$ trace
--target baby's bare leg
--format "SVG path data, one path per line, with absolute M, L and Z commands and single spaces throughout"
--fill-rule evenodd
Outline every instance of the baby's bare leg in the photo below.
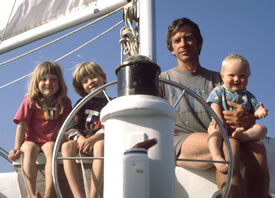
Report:
M 236 128 L 232 135 L 232 137 L 236 138 L 237 139 L 242 142 L 245 142 L 253 140 L 259 140 L 265 137 L 267 133 L 267 128 L 265 126 L 258 124 L 254 124 L 252 127 L 246 130 L 243 129 L 245 128 Z
M 217 161 L 221 161 L 221 162 L 225 161 L 225 160 L 222 153 L 222 136 L 220 131 L 218 127 L 212 122 L 209 127 L 208 130 L 209 137 L 208 140 L 208 145 L 212 158 L 212 160 Z M 228 165 L 223 163 L 217 163 L 219 162 L 213 164 L 215 165 L 215 166 L 220 172 L 225 173 L 228 171 Z

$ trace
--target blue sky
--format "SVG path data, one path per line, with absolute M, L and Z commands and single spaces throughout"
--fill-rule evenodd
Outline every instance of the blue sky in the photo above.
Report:
M 203 46 L 200 58 L 200 62 L 202 66 L 212 70 L 220 71 L 221 61 L 232 52 L 245 56 L 250 63 L 252 75 L 249 79 L 249 84 L 247 88 L 269 109 L 269 116 L 257 122 L 267 126 L 268 130 L 268 136 L 275 138 L 275 122 L 274 86 L 275 66 L 274 62 L 275 32 L 275 0 L 265 0 L 259 1 L 255 0 L 229 1 L 214 0 L 210 1 L 196 0 L 191 1 L 185 0 L 160 1 L 156 0 L 156 42 L 157 53 L 156 62 L 160 67 L 163 72 L 173 67 L 177 64 L 175 59 L 166 48 L 165 41 L 165 36 L 168 25 L 175 19 L 183 17 L 188 17 L 197 23 L 200 27 L 204 40 Z M 0 86 L 1 86 L 33 71 L 34 67 L 40 62 L 48 60 L 54 60 L 99 34 L 122 19 L 122 13 L 120 12 L 97 24 L 90 27 L 66 39 L 35 53 L 0 67 Z M 73 70 L 76 64 L 86 61 L 95 61 L 103 67 L 107 74 L 108 81 L 112 81 L 116 80 L 115 69 L 120 63 L 120 46 L 119 41 L 120 37 L 119 32 L 122 27 L 122 24 L 110 33 L 94 42 L 85 48 L 64 59 L 59 62 L 63 69 L 66 82 L 69 90 L 68 95 L 74 104 L 79 97 L 74 91 L 71 85 Z M 13 148 L 15 136 L 16 126 L 12 120 L 26 92 L 28 79 L 25 79 L 0 90 L 1 101 L 0 108 L 0 129 L 1 133 L 0 146 L 8 151 Z M 34 48 L 51 40 L 65 33 L 61 33 L 52 36 L 0 56 L 0 62 L 1 62 Z M 12 171 L 12 166 L 0 157 L 0 172 Z M 115 94 L 115 91 L 111 89 L 110 94 Z

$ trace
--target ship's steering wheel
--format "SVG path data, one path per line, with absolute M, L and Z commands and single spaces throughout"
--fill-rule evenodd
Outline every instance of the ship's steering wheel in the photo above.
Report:
M 173 105 L 174 108 L 176 108 L 181 98 L 186 94 L 188 94 L 199 102 L 206 110 L 217 123 L 222 130 L 222 134 L 226 147 L 227 155 L 229 160 L 224 163 L 228 163 L 228 170 L 227 179 L 224 191 L 222 197 L 225 198 L 227 197 L 231 186 L 232 177 L 233 173 L 233 163 L 232 152 L 229 140 L 226 132 L 221 122 L 215 113 L 203 99 L 193 91 L 185 86 L 177 83 L 173 81 L 163 79 L 159 79 L 160 83 L 164 83 L 174 87 L 178 89 L 182 92 L 181 97 Z M 59 187 L 58 177 L 57 170 L 57 160 L 64 160 L 65 158 L 58 156 L 58 152 L 60 148 L 65 131 L 71 121 L 75 115 L 80 109 L 84 105 L 91 99 L 99 93 L 103 91 L 108 100 L 110 100 L 105 91 L 106 89 L 111 88 L 117 85 L 117 81 L 113 81 L 102 86 L 98 88 L 89 94 L 80 101 L 73 109 L 63 124 L 60 130 L 54 147 L 52 164 L 53 178 L 55 190 L 58 197 L 62 197 L 61 191 Z M 201 160 L 187 159 L 177 159 L 180 160 L 187 161 L 202 162 Z M 83 159 L 83 157 L 71 157 L 69 160 Z M 92 157 L 85 157 L 85 159 L 98 160 L 103 160 L 101 159 L 96 159 Z M 207 161 L 207 160 L 203 162 L 215 162 L 213 161 Z

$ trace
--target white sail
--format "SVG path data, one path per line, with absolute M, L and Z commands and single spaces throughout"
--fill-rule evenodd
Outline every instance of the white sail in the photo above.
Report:
M 68 28 L 79 24 L 107 13 L 127 3 L 127 0 L 68 0 L 64 1 L 56 0 L 1 0 L 1 4 L 0 11 L 1 15 L 0 24 L 0 54 L 34 41 L 40 39 Z

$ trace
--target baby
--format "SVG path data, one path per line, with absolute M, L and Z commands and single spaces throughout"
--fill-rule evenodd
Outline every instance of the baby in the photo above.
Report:
M 259 124 L 255 124 L 247 129 L 241 127 L 233 129 L 228 127 L 224 121 L 222 111 L 227 110 L 233 111 L 235 110 L 228 107 L 227 102 L 231 100 L 231 101 L 242 105 L 248 112 L 253 113 L 256 119 L 260 119 L 267 116 L 268 111 L 262 103 L 258 103 L 254 95 L 245 89 L 248 83 L 248 78 L 250 74 L 250 67 L 248 61 L 242 56 L 233 54 L 226 57 L 222 63 L 221 74 L 222 79 L 224 84 L 219 86 L 215 87 L 208 97 L 207 101 L 215 112 L 227 130 L 229 135 L 237 139 L 241 142 L 244 142 L 252 140 L 259 140 L 266 136 L 267 132 L 267 128 L 264 126 Z M 216 123 L 212 122 L 209 127 L 208 131 L 209 135 L 209 149 L 211 154 L 214 161 L 225 161 L 221 152 L 221 145 L 222 137 L 220 133 L 217 133 L 217 128 Z M 217 169 L 222 172 L 226 173 L 228 168 L 227 164 L 218 163 L 214 163 Z

